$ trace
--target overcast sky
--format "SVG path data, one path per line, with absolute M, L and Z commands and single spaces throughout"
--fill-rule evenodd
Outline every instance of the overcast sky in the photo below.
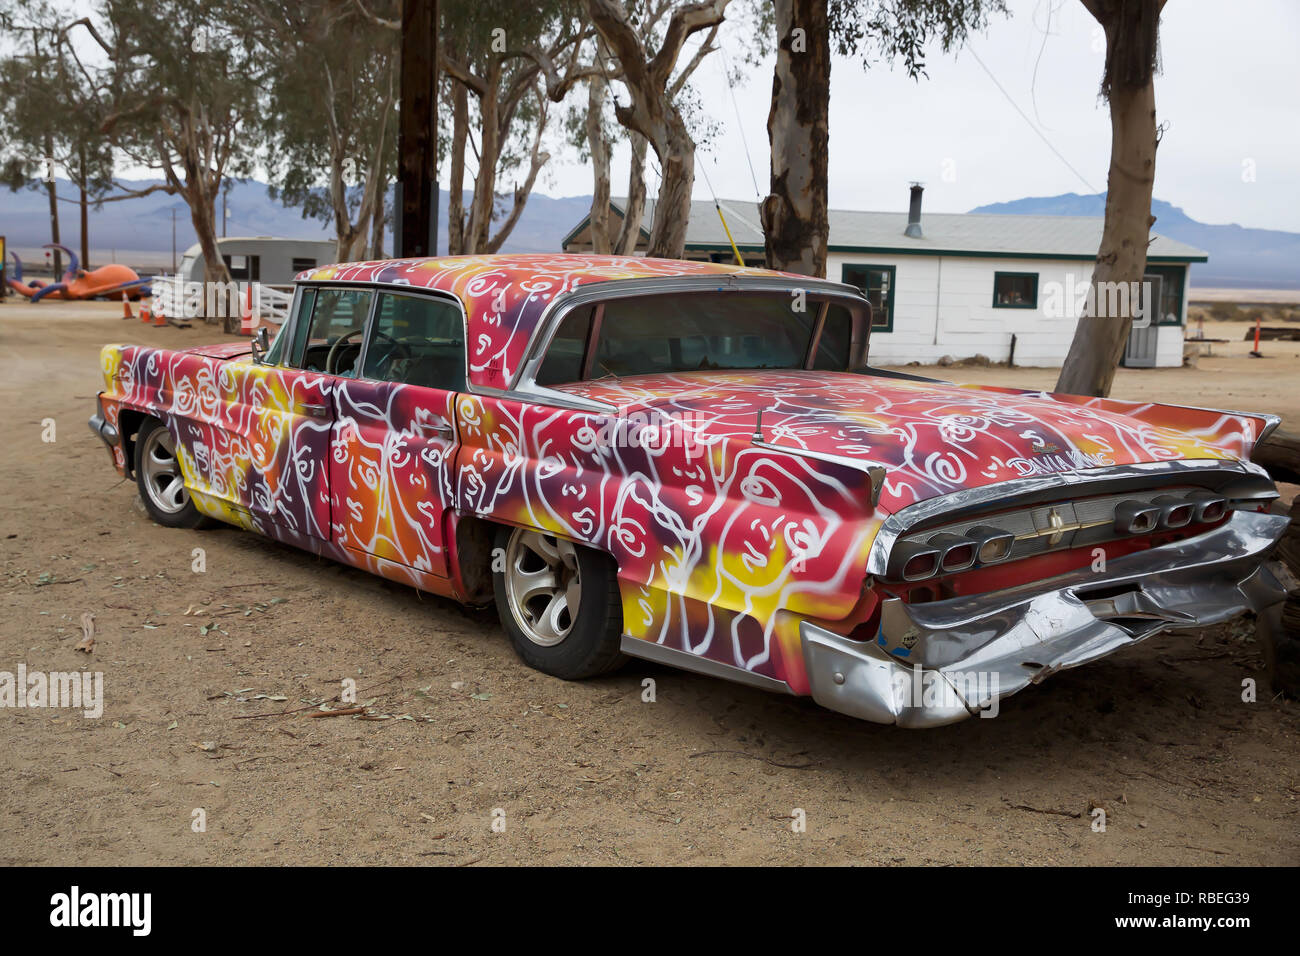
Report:
M 917 82 L 881 63 L 864 70 L 861 61 L 837 59 L 832 68 L 829 201 L 833 208 L 904 211 L 909 180 L 926 183 L 925 209 L 958 213 L 986 203 L 1069 192 L 1093 193 L 1105 190 L 1110 138 L 1108 107 L 1096 96 L 1105 56 L 1100 29 L 1078 0 L 1008 0 L 1011 17 L 997 19 L 965 49 L 949 56 L 931 50 L 927 78 Z M 1163 72 L 1156 79 L 1157 118 L 1168 127 L 1158 152 L 1155 197 L 1174 203 L 1199 221 L 1300 231 L 1300 83 L 1295 66 L 1300 39 L 1300 2 L 1293 0 L 1170 0 L 1161 23 Z M 722 57 L 715 53 L 700 67 L 695 79 L 706 110 L 720 129 L 713 143 L 699 151 L 695 198 L 709 199 L 709 181 L 720 198 L 752 199 L 766 191 L 768 175 L 766 120 L 770 102 L 772 59 L 766 58 L 732 94 L 725 82 Z M 548 146 L 553 156 L 538 182 L 538 191 L 559 197 L 591 193 L 590 170 L 555 138 Z M 746 30 L 735 22 L 724 29 L 724 52 L 738 61 Z M 616 196 L 627 191 L 626 148 L 616 149 L 612 188 Z M 650 169 L 650 191 L 655 192 L 658 177 Z
M 928 62 L 929 79 L 913 82 L 901 71 L 839 58 L 833 63 L 830 122 L 830 203 L 833 208 L 905 210 L 910 179 L 926 183 L 925 207 L 932 211 L 962 212 L 986 203 L 1033 196 L 1105 190 L 1110 136 L 1107 107 L 1097 97 L 1104 47 L 1098 27 L 1077 0 L 1010 0 L 1011 18 L 997 20 L 965 50 L 947 57 L 934 50 Z M 1292 0 L 1170 0 L 1161 23 L 1162 74 L 1156 80 L 1157 118 L 1168 126 L 1158 152 L 1155 197 L 1174 203 L 1200 221 L 1300 231 L 1300 80 L 1295 69 L 1300 37 L 1300 4 Z M 744 141 L 762 192 L 768 179 L 766 124 L 771 85 L 770 58 L 730 97 L 716 53 L 696 74 L 706 108 L 722 129 L 711 148 L 697 157 L 720 198 L 753 199 L 755 192 Z M 590 173 L 572 156 L 555 155 L 542 191 L 556 196 L 591 192 Z M 613 193 L 625 192 L 626 160 L 616 153 Z M 734 59 L 740 51 L 740 33 L 731 32 L 723 47 Z M 1032 122 L 1021 117 L 985 71 L 980 60 Z M 705 177 L 697 173 L 696 198 L 709 198 Z M 1058 158 L 1034 131 L 1034 125 L 1065 159 Z

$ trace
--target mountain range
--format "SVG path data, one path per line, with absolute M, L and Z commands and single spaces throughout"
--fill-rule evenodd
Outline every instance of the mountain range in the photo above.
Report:
M 1191 284 L 1202 287 L 1300 289 L 1300 233 L 1198 222 L 1170 202 L 1154 200 L 1155 231 L 1208 252 L 1209 262 L 1192 266 Z M 148 269 L 170 266 L 174 212 L 177 256 L 195 242 L 187 208 L 178 197 L 157 192 L 141 198 L 105 204 L 89 211 L 92 256 L 98 261 L 120 261 Z M 270 197 L 266 184 L 251 180 L 233 182 L 228 193 L 227 235 L 267 235 L 306 239 L 331 239 L 333 230 L 322 221 L 304 218 L 300 209 L 287 207 Z M 554 197 L 534 192 L 502 251 L 558 251 L 562 237 L 588 213 L 590 196 Z M 0 191 L 0 235 L 6 236 L 10 248 L 31 256 L 49 239 L 48 197 L 43 190 Z M 970 212 L 1015 215 L 1103 216 L 1106 194 L 1084 195 L 1069 193 L 1056 196 L 1026 198 L 980 206 Z M 74 201 L 60 202 L 62 244 L 76 250 L 79 244 L 78 209 Z M 440 197 L 439 244 L 445 247 L 448 192 L 443 190 Z M 72 200 L 77 194 L 69 182 L 59 179 L 56 186 L 61 200 Z M 123 181 L 127 188 L 144 188 L 152 181 Z
M 1300 233 L 1243 227 L 1235 224 L 1208 224 L 1192 219 L 1180 207 L 1156 198 L 1152 203 L 1152 214 L 1157 218 L 1152 228 L 1157 233 L 1193 246 L 1208 253 L 1209 262 L 1192 266 L 1191 284 L 1199 287 L 1300 289 Z M 1086 195 L 1068 193 L 1051 197 L 1027 198 L 981 206 L 970 212 L 1018 215 L 1104 216 L 1106 193 Z

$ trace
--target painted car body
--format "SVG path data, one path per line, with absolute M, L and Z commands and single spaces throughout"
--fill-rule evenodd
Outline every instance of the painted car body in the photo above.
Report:
M 855 716 L 916 727 L 947 723 L 979 711 L 1026 684 L 1166 629 L 1211 623 L 1249 610 L 1266 619 L 1287 593 L 1270 553 L 1287 520 L 1265 512 L 1276 492 L 1249 452 L 1277 420 L 1272 416 L 948 384 L 864 367 L 870 307 L 855 289 L 805 277 L 706 263 L 594 256 L 517 255 L 405 260 L 332 266 L 298 276 L 298 290 L 344 287 L 438 295 L 464 311 L 465 383 L 449 390 L 345 377 L 255 361 L 244 344 L 175 351 L 107 345 L 102 352 L 104 387 L 92 427 L 108 443 L 119 473 L 130 474 L 129 439 L 143 415 L 161 419 L 171 433 L 191 499 L 207 515 L 462 602 L 485 601 L 485 524 L 536 528 L 611 554 L 618 569 L 626 653 L 815 700 Z M 854 310 L 853 371 L 782 370 L 695 371 L 538 385 L 535 371 L 566 312 L 621 296 L 761 291 L 811 295 Z M 942 563 L 964 551 L 950 543 L 925 581 L 900 574 L 899 555 L 935 551 L 930 540 L 973 540 L 1000 521 L 1012 529 L 1006 556 L 945 573 Z M 1146 508 L 1158 523 L 1140 533 L 1117 533 L 1123 509 Z M 922 701 L 914 692 L 923 678 L 941 683 L 943 701 Z M 1181 527 L 1156 525 L 1185 512 L 1193 517 Z M 963 683 L 976 670 L 994 684 Z

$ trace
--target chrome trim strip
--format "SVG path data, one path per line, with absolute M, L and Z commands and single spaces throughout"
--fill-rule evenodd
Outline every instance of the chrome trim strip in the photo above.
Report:
M 954 520 L 963 514 L 998 505 L 1013 507 L 1034 503 L 1034 499 L 1060 499 L 1084 490 L 1090 493 L 1120 492 L 1148 484 L 1152 478 L 1176 479 L 1185 476 L 1218 478 L 1220 485 L 1244 476 L 1258 477 L 1272 485 L 1265 470 L 1252 462 L 1226 459 L 1181 459 L 1174 461 L 1105 466 L 1022 478 L 952 492 L 911 504 L 885 518 L 871 548 L 866 571 L 868 575 L 884 576 L 889 551 L 899 537 L 918 524 L 951 514 Z
M 1266 423 L 1255 443 L 1255 447 L 1263 443 L 1279 426 L 1282 420 L 1280 416 L 1269 413 L 1234 413 L 1237 414 L 1253 414 L 1257 417 L 1264 418 Z
M 677 668 L 748 685 L 772 692 L 787 694 L 794 693 L 787 683 L 675 648 L 623 634 L 620 643 L 620 649 L 624 654 Z
M 581 412 L 596 414 L 616 415 L 619 411 L 619 406 L 597 400 L 575 395 L 541 386 L 534 386 L 535 391 L 524 392 L 480 386 L 471 389 L 472 394 L 481 397 L 496 398 Z

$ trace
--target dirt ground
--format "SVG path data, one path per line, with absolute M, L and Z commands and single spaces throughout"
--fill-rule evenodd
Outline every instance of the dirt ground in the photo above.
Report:
M 114 304 L 17 305 L 0 305 L 1 499 L 0 670 L 101 671 L 105 706 L 100 720 L 66 710 L 0 709 L 0 862 L 7 864 L 299 863 L 500 864 L 650 863 L 823 864 L 1295 864 L 1300 861 L 1300 712 L 1267 692 L 1259 649 L 1243 624 L 1154 639 L 1004 700 L 1001 716 L 929 731 L 907 731 L 850 720 L 802 701 L 634 661 L 613 677 L 577 684 L 550 679 L 517 662 L 491 612 L 467 610 L 235 530 L 174 531 L 152 524 L 85 425 L 98 385 L 97 349 L 108 340 L 177 347 L 221 338 L 209 329 L 155 329 L 122 320 Z M 1300 425 L 1300 344 L 1266 343 L 1269 359 L 1250 360 L 1233 347 L 1191 369 L 1120 372 L 1115 395 L 1277 411 Z M 333 698 L 349 676 L 378 720 L 267 715 Z M 950 378 L 1051 386 L 1050 371 L 960 368 L 940 372 Z M 96 617 L 93 654 L 75 651 L 87 611 Z M 1244 678 L 1260 678 L 1259 702 L 1241 702 Z M 1106 832 L 1093 832 L 1089 809 L 1106 808 Z M 196 546 L 206 551 L 206 572 L 191 570 Z M 642 700 L 645 678 L 655 680 L 655 702 Z M 56 441 L 41 441 L 46 419 L 53 418 Z

